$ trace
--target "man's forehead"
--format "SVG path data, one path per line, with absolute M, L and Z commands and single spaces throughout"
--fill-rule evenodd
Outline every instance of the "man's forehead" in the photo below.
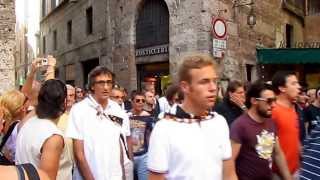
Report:
M 100 79 L 98 80 L 104 80 L 104 79 L 108 80 L 112 80 L 112 76 L 108 74 L 101 74 L 95 77 L 96 80 Z

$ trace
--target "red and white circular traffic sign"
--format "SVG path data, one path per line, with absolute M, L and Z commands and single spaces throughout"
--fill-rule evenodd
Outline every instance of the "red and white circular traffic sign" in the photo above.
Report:
M 215 16 L 212 20 L 212 32 L 215 37 L 219 39 L 224 39 L 226 38 L 227 30 L 226 22 L 222 19 L 220 18 L 215 18 Z

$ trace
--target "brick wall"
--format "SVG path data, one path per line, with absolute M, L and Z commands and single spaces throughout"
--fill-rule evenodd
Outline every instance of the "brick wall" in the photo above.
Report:
M 0 0 L 0 93 L 2 93 L 7 90 L 12 89 L 14 86 L 14 81 L 15 77 L 14 70 L 14 64 L 15 42 L 15 14 L 14 1 L 12 0 Z

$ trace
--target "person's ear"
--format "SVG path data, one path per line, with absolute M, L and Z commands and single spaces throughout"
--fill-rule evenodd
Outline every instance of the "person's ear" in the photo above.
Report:
M 251 105 L 255 105 L 259 103 L 258 102 L 256 99 L 257 98 L 251 97 L 250 100 Z
M 181 80 L 180 85 L 181 90 L 184 94 L 189 92 L 190 90 L 190 84 L 186 81 L 182 81 Z

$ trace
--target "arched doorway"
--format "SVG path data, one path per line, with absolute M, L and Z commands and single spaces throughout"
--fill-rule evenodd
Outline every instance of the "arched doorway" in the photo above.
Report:
M 152 83 L 157 85 L 155 88 L 158 94 L 161 94 L 161 90 L 163 85 L 162 78 L 169 75 L 169 13 L 168 8 L 164 0 L 145 0 L 143 3 L 139 12 L 136 27 L 136 39 L 135 52 L 136 58 L 137 72 L 138 88 L 141 89 L 148 84 L 147 79 L 156 79 L 156 83 Z

